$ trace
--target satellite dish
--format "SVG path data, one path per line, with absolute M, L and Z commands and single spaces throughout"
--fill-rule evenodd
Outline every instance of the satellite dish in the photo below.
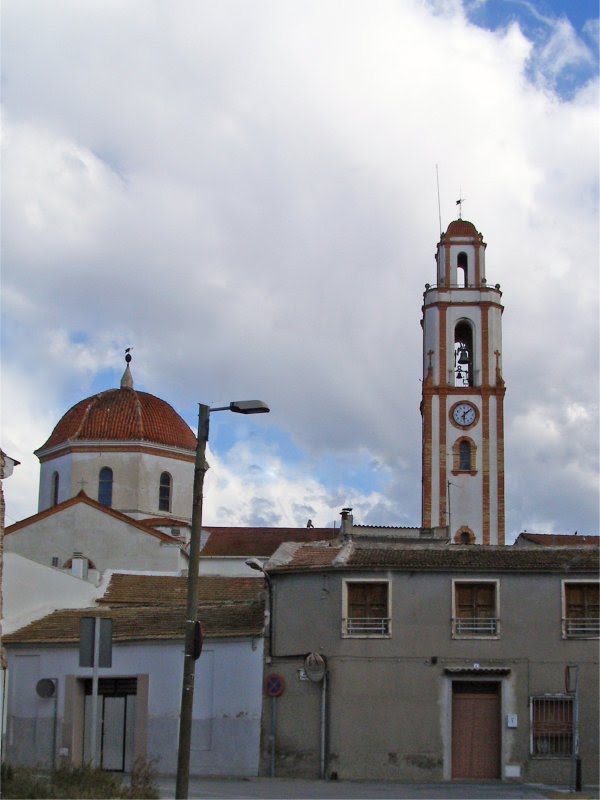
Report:
M 324 658 L 319 654 L 314 652 L 307 655 L 305 659 L 304 666 L 305 672 L 308 678 L 313 682 L 320 682 L 324 679 L 326 671 L 326 664 Z
M 37 682 L 36 687 L 36 692 L 40 698 L 48 698 L 53 697 L 56 691 L 56 683 L 54 679 L 41 679 Z

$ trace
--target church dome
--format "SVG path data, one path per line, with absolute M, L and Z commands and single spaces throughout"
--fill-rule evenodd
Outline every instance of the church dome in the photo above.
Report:
M 106 390 L 79 402 L 63 415 L 48 439 L 35 454 L 64 445 L 94 441 L 144 442 L 191 451 L 196 449 L 196 437 L 181 416 L 167 403 L 154 395 L 136 390 L 130 386 L 122 386 L 118 389 Z
M 473 223 L 462 219 L 457 219 L 450 223 L 446 232 L 445 236 L 476 237 L 481 237 Z

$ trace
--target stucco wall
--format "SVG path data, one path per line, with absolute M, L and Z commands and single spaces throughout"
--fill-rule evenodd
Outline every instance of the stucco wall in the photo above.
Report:
M 77 551 L 90 559 L 100 571 L 111 569 L 178 570 L 180 566 L 180 549 L 178 545 L 164 543 L 159 539 L 84 503 L 79 503 L 32 523 L 5 536 L 5 551 L 18 553 L 37 562 L 50 566 L 54 557 L 58 557 L 60 567 Z
M 103 467 L 110 467 L 113 471 L 113 508 L 140 517 L 151 517 L 165 514 L 191 520 L 194 463 L 188 455 L 183 459 L 169 457 L 168 452 L 161 454 L 112 450 L 108 447 L 104 449 L 95 448 L 90 452 L 74 452 L 43 462 L 40 469 L 39 510 L 43 510 L 52 506 L 52 475 L 56 470 L 59 474 L 59 503 L 73 497 L 83 489 L 89 497 L 98 500 L 99 471 Z M 172 476 L 172 503 L 170 512 L 159 511 L 159 494 L 160 474 L 166 471 Z
M 561 575 L 500 575 L 370 572 L 361 576 L 392 581 L 392 634 L 390 638 L 342 638 L 342 574 L 274 575 L 274 656 L 269 669 L 286 677 L 286 691 L 277 703 L 278 774 L 317 777 L 319 764 L 319 687 L 300 679 L 304 653 L 319 652 L 327 659 L 329 671 L 328 706 L 329 772 L 335 771 L 340 778 L 379 778 L 422 781 L 451 779 L 451 701 L 453 680 L 494 681 L 501 683 L 501 777 L 566 783 L 570 782 L 570 760 L 530 757 L 529 696 L 563 692 L 565 664 L 577 664 L 580 668 L 581 706 L 581 751 L 584 781 L 594 782 L 598 771 L 598 640 L 562 640 L 561 627 Z M 452 579 L 478 580 L 498 577 L 500 632 L 498 639 L 452 639 Z M 267 736 L 271 719 L 267 704 L 264 725 L 263 770 L 268 762 Z M 508 726 L 507 714 L 517 715 L 517 728 Z M 478 673 L 478 669 L 498 668 L 499 674 Z M 359 571 L 345 576 L 360 580 Z
M 258 639 L 206 640 L 196 670 L 190 774 L 252 776 L 257 774 L 259 754 L 262 682 L 262 640 Z M 91 677 L 92 670 L 78 667 L 78 651 L 72 647 L 31 648 L 13 646 L 8 649 L 9 671 L 9 699 L 7 737 L 7 761 L 14 763 L 48 763 L 51 757 L 55 712 L 57 749 L 72 742 L 73 725 L 82 727 L 82 720 L 65 719 L 66 676 L 75 676 L 74 680 Z M 140 726 L 146 735 L 147 756 L 156 759 L 159 773 L 172 774 L 176 771 L 183 646 L 177 643 L 155 643 L 151 644 L 118 644 L 113 647 L 113 668 L 99 670 L 100 677 L 129 677 L 148 674 L 148 697 L 145 724 Z M 58 679 L 57 700 L 38 698 L 35 689 L 37 680 L 48 677 Z M 66 709 L 78 706 L 71 696 Z

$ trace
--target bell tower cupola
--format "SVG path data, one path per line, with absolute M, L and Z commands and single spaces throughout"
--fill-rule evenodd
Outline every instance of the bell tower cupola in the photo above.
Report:
M 482 236 L 470 221 L 459 219 L 450 223 L 437 246 L 436 259 L 437 285 L 426 284 L 422 310 L 423 346 L 422 438 L 422 527 L 447 527 L 452 541 L 457 543 L 504 544 L 504 457 L 503 404 L 505 388 L 502 372 L 501 292 L 499 284 L 488 286 L 485 269 L 485 243 Z

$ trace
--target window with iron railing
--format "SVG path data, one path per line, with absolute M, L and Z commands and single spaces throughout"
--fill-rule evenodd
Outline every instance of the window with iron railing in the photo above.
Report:
M 554 757 L 563 758 L 572 755 L 573 739 L 573 697 L 563 694 L 547 695 L 530 697 L 530 751 L 532 756 L 550 758 Z
M 600 636 L 599 591 L 599 584 L 595 582 L 576 582 L 564 582 L 563 604 L 564 608 L 562 622 L 562 632 L 563 638 L 595 638 Z
M 496 581 L 469 582 L 465 581 L 454 581 L 453 588 L 454 593 L 453 604 L 452 633 L 454 637 L 496 637 L 500 634 L 499 625 L 497 587 Z
M 345 581 L 345 614 L 342 619 L 342 635 L 346 636 L 381 637 L 391 636 L 391 621 L 389 607 L 389 586 L 388 582 L 368 581 Z

